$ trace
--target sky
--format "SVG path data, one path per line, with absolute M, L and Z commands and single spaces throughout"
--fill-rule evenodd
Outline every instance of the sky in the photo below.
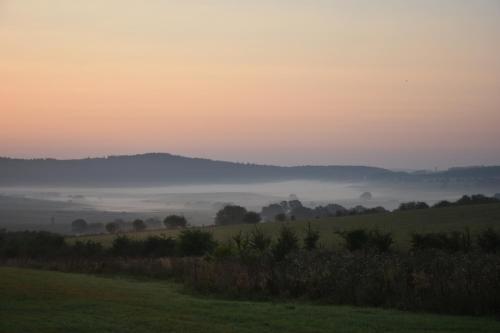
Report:
M 92 0 L 82 1 L 44 0 L 0 0 L 0 156 L 29 158 L 38 157 L 73 158 L 151 152 L 168 152 L 183 155 L 237 161 L 285 165 L 322 164 L 360 164 L 396 168 L 446 168 L 451 166 L 500 164 L 500 1 L 496 0 L 363 0 L 342 1 L 338 0 L 171 0 Z

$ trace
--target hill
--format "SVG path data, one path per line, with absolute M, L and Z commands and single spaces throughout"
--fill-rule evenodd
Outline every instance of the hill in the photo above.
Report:
M 22 159 L 0 158 L 0 186 L 42 186 L 46 185 L 59 186 L 116 186 L 186 184 L 221 183 L 241 183 L 298 180 L 340 181 L 345 182 L 390 182 L 394 184 L 422 182 L 427 183 L 452 184 L 457 182 L 478 185 L 500 185 L 500 167 L 486 167 L 454 168 L 444 172 L 422 173 L 397 172 L 382 168 L 366 166 L 296 166 L 288 167 L 231 162 L 181 156 L 163 153 L 149 153 L 149 154 L 68 160 L 46 159 Z
M 179 292 L 179 287 L 170 283 L 146 280 L 138 281 L 124 279 L 45 271 L 0 267 L 0 332 L 7 332 L 163 332 L 286 332 L 422 332 L 499 332 L 500 323 L 494 319 L 406 313 L 399 311 L 341 306 L 329 306 L 289 303 L 234 301 L 200 298 Z

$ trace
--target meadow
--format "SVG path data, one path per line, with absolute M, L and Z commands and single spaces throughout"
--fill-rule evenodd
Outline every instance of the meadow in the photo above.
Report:
M 0 267 L 0 332 L 138 332 L 264 332 L 411 332 L 500 332 L 500 321 L 486 317 L 463 317 L 413 313 L 390 310 L 342 306 L 330 306 L 302 303 L 287 303 L 236 301 L 195 296 L 184 292 L 180 286 L 169 282 L 131 279 L 116 277 L 108 277 L 4 267 Z
M 301 237 L 304 233 L 309 222 L 314 229 L 319 231 L 321 236 L 320 242 L 325 248 L 338 248 L 342 239 L 334 232 L 340 230 L 365 229 L 377 229 L 381 231 L 393 233 L 395 249 L 407 250 L 412 233 L 464 231 L 467 227 L 473 235 L 488 228 L 500 229 L 500 204 L 482 204 L 473 205 L 403 211 L 396 211 L 388 213 L 349 216 L 319 219 L 285 222 Z M 256 226 L 240 224 L 241 225 L 199 227 L 202 229 L 212 232 L 215 239 L 221 242 L 227 241 L 240 232 L 251 232 Z M 168 237 L 176 237 L 180 231 L 174 230 L 160 229 L 126 233 L 127 237 L 134 239 L 143 239 L 153 235 L 164 235 Z M 83 241 L 90 240 L 99 242 L 105 246 L 110 246 L 117 235 L 104 234 L 89 236 L 71 237 L 67 238 L 69 243 L 79 240 Z M 270 236 L 275 236 L 279 233 L 282 223 L 271 222 L 269 223 L 262 223 L 257 226 Z

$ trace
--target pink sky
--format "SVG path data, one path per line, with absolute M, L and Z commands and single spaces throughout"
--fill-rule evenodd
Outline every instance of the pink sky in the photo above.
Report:
M 79 157 L 148 152 L 165 152 L 230 160 L 283 164 L 367 164 L 398 168 L 445 167 L 453 165 L 500 164 L 500 3 L 496 1 L 380 1 L 376 7 L 372 1 L 256 1 L 251 3 L 244 1 L 50 1 L 46 0 L 0 1 L 0 155 L 16 157 Z

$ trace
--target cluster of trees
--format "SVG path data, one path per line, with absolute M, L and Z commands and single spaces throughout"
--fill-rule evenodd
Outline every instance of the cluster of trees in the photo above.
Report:
M 283 201 L 280 203 L 271 204 L 262 208 L 261 215 L 266 221 L 281 221 L 301 219 L 310 219 L 354 215 L 380 213 L 388 212 L 385 208 L 381 207 L 367 208 L 363 206 L 359 205 L 349 209 L 337 204 L 330 204 L 323 206 L 317 206 L 313 208 L 306 207 L 298 200 L 292 200 L 288 201 Z
M 442 208 L 446 207 L 459 206 L 470 205 L 483 204 L 500 203 L 500 198 L 496 197 L 497 196 L 490 197 L 480 194 L 470 195 L 464 195 L 459 199 L 453 202 L 445 200 L 440 201 L 433 205 L 432 204 L 432 208 Z M 416 202 L 414 201 L 412 202 L 401 203 L 398 210 L 407 210 L 424 209 L 431 208 L 427 203 L 423 202 Z
M 223 208 L 217 212 L 215 219 L 215 225 L 225 225 L 240 224 L 244 223 L 249 224 L 256 224 L 261 221 L 261 217 L 258 213 L 251 211 L 247 211 L 247 209 L 241 206 L 235 205 L 228 205 Z
M 101 233 L 105 231 L 112 234 L 121 232 L 132 231 L 143 231 L 149 228 L 159 228 L 162 226 L 162 222 L 154 217 L 146 220 L 136 219 L 130 222 L 127 222 L 121 219 L 117 219 L 111 222 L 105 223 L 89 223 L 83 219 L 77 219 L 72 222 L 71 229 L 74 234 L 86 234 Z M 187 220 L 184 216 L 178 215 L 168 215 L 163 221 L 163 226 L 167 228 L 185 228 L 188 224 Z

